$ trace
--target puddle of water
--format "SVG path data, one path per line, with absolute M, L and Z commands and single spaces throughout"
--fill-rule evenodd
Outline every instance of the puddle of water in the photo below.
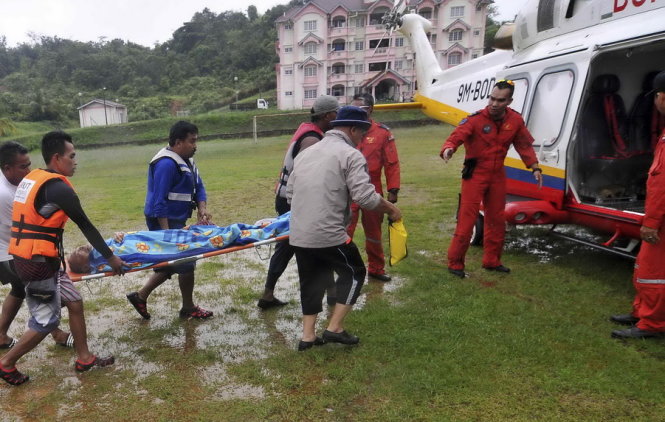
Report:
M 200 261 L 194 295 L 196 303 L 215 312 L 215 317 L 206 321 L 182 321 L 177 317 L 182 301 L 176 278 L 166 282 L 152 293 L 148 305 L 152 320 L 144 321 L 128 303 L 125 295 L 140 288 L 152 273 L 145 271 L 76 284 L 84 299 L 90 351 L 102 355 L 114 354 L 117 363 L 103 375 L 113 377 L 121 371 L 128 371 L 135 375 L 129 381 L 118 379 L 118 388 L 129 382 L 135 393 L 149 403 L 159 401 L 141 387 L 141 381 L 150 376 L 160 376 L 168 367 L 137 352 L 137 337 L 164 330 L 160 344 L 178 353 L 186 354 L 201 350 L 214 351 L 219 358 L 215 364 L 200 367 L 199 371 L 205 382 L 215 388 L 214 398 L 221 400 L 242 399 L 262 399 L 269 394 L 264 388 L 235 382 L 226 372 L 227 365 L 245 361 L 265 359 L 273 346 L 295 349 L 301 333 L 301 311 L 297 267 L 294 258 L 278 282 L 274 295 L 290 304 L 280 308 L 262 311 L 255 305 L 263 290 L 268 263 L 265 249 L 260 257 L 251 249 Z M 48 338 L 18 362 L 19 368 L 31 375 L 32 380 L 20 389 L 0 388 L 0 400 L 11 405 L 4 406 L 7 417 L 15 421 L 34 400 L 54 390 L 63 392 L 68 403 L 59 404 L 53 416 L 62 419 L 75 415 L 82 405 L 86 389 L 96 383 L 95 379 L 74 373 L 75 351 L 54 347 L 52 339 Z M 368 281 L 354 311 L 362 311 L 367 301 L 383 296 L 390 300 L 405 280 L 393 275 L 393 281 L 387 283 Z M 23 307 L 9 333 L 18 338 L 26 326 L 27 309 Z M 319 331 L 323 329 L 330 310 L 324 300 L 324 311 L 319 319 Z M 69 330 L 64 320 L 61 329 Z
M 511 249 L 517 251 L 521 251 L 537 257 L 540 263 L 548 263 L 559 260 L 565 260 L 566 257 L 583 253 L 595 252 L 594 248 L 577 243 L 553 237 L 548 235 L 549 227 L 533 226 L 513 226 L 507 234 L 505 244 L 505 250 Z M 582 227 L 573 225 L 562 225 L 557 227 L 558 232 L 593 242 L 598 242 L 597 236 Z

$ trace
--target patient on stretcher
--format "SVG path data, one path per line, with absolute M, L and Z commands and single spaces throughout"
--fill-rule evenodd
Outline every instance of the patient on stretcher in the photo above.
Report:
M 181 229 L 174 229 L 154 231 L 139 231 L 124 233 L 117 233 L 115 237 L 106 241 L 113 253 L 117 255 L 133 269 L 145 268 L 158 263 L 192 256 L 214 251 L 235 245 L 243 245 L 289 234 L 289 212 L 277 218 L 261 220 L 253 225 L 237 223 L 224 227 L 212 225 L 194 225 Z M 105 259 L 88 244 L 75 249 L 69 256 L 68 260 L 69 272 L 83 274 L 92 274 L 110 271 Z

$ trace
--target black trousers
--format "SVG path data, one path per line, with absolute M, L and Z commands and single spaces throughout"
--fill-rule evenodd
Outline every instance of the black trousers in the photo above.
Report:
M 294 248 L 290 246 L 288 240 L 276 243 L 274 252 L 269 263 L 268 273 L 266 278 L 265 289 L 270 290 L 274 290 L 277 282 L 280 277 L 286 269 L 290 260 L 294 256 L 295 252 Z M 285 198 L 276 195 L 275 202 L 275 209 L 278 215 L 282 215 L 290 210 L 290 206 Z
M 303 315 L 314 315 L 322 312 L 322 300 L 326 289 L 334 278 L 334 274 L 337 273 L 336 287 L 337 303 L 349 305 L 355 304 L 365 280 L 366 268 L 357 247 L 353 242 L 350 242 L 332 247 L 322 248 L 308 248 L 294 247 L 296 256 L 300 281 L 301 301 Z

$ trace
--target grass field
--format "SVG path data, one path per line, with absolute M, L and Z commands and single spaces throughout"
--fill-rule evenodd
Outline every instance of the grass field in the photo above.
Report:
M 263 286 L 267 262 L 252 252 L 227 255 L 200 263 L 197 273 L 196 301 L 215 311 L 214 319 L 204 322 L 180 321 L 177 282 L 167 282 L 154 293 L 148 305 L 154 318 L 144 323 L 126 301 L 124 294 L 139 287 L 147 275 L 141 273 L 78 285 L 85 297 L 91 350 L 116 354 L 116 366 L 75 376 L 73 351 L 57 348 L 49 338 L 17 365 L 33 379 L 20 388 L 0 387 L 3 420 L 364 421 L 665 421 L 665 343 L 661 340 L 620 342 L 610 338 L 609 314 L 628 311 L 632 299 L 631 262 L 546 237 L 544 228 L 514 229 L 508 236 L 504 263 L 514 271 L 509 275 L 488 273 L 480 268 L 481 250 L 471 247 L 467 262 L 471 277 L 462 281 L 447 274 L 443 256 L 453 230 L 462 153 L 446 166 L 436 155 L 449 129 L 440 125 L 396 130 L 403 182 L 399 202 L 409 234 L 409 258 L 388 271 L 395 276 L 394 282 L 366 284 L 356 310 L 347 318 L 347 329 L 361 337 L 361 344 L 354 348 L 323 346 L 299 354 L 295 349 L 301 328 L 295 262 L 277 286 L 276 296 L 290 300 L 286 308 L 260 313 L 255 305 Z M 217 223 L 250 222 L 273 214 L 273 187 L 288 137 L 262 139 L 257 145 L 247 139 L 201 142 L 196 156 L 210 196 L 209 207 Z M 141 229 L 146 163 L 158 147 L 154 145 L 79 151 L 79 169 L 72 180 L 90 217 L 107 237 L 115 230 Z M 84 241 L 71 222 L 65 236 L 68 250 Z M 26 314 L 25 308 L 10 332 L 18 336 L 23 328 Z M 355 242 L 363 245 L 361 231 Z

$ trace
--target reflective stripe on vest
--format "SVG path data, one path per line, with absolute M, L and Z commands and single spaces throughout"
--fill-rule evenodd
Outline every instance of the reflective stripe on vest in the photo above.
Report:
M 50 180 L 59 179 L 64 181 L 68 186 L 73 187 L 65 176 L 39 169 L 31 172 L 22 180 L 17 189 L 14 200 L 13 206 L 11 236 L 8 253 L 27 259 L 37 255 L 49 257 L 59 257 L 63 228 L 68 219 L 67 215 L 62 210 L 58 210 L 48 217 L 41 216 L 35 208 L 35 201 L 41 187 Z
M 282 169 L 280 173 L 279 180 L 277 184 L 275 193 L 282 198 L 286 198 L 286 184 L 287 186 L 289 176 L 293 168 L 295 158 L 293 155 L 293 151 L 296 145 L 299 145 L 299 140 L 300 142 L 306 133 L 313 132 L 317 132 L 322 138 L 324 134 L 322 130 L 315 124 L 311 122 L 307 122 L 301 124 L 293 136 L 291 140 L 285 156 Z
M 637 282 L 639 283 L 646 284 L 665 284 L 665 279 L 645 279 L 637 278 Z
M 179 193 L 173 192 L 169 192 L 167 196 L 168 200 L 179 201 L 184 201 L 188 202 L 192 200 L 192 195 L 190 194 Z
M 190 165 L 179 155 L 171 150 L 167 147 L 163 147 L 151 160 L 150 165 L 154 164 L 157 161 L 164 158 L 169 158 L 175 161 L 178 167 L 181 172 L 192 173 L 193 170 L 193 193 L 169 192 L 167 198 L 167 200 L 188 202 L 193 200 L 196 196 L 196 188 L 198 181 L 198 170 L 192 158 L 188 159 Z

